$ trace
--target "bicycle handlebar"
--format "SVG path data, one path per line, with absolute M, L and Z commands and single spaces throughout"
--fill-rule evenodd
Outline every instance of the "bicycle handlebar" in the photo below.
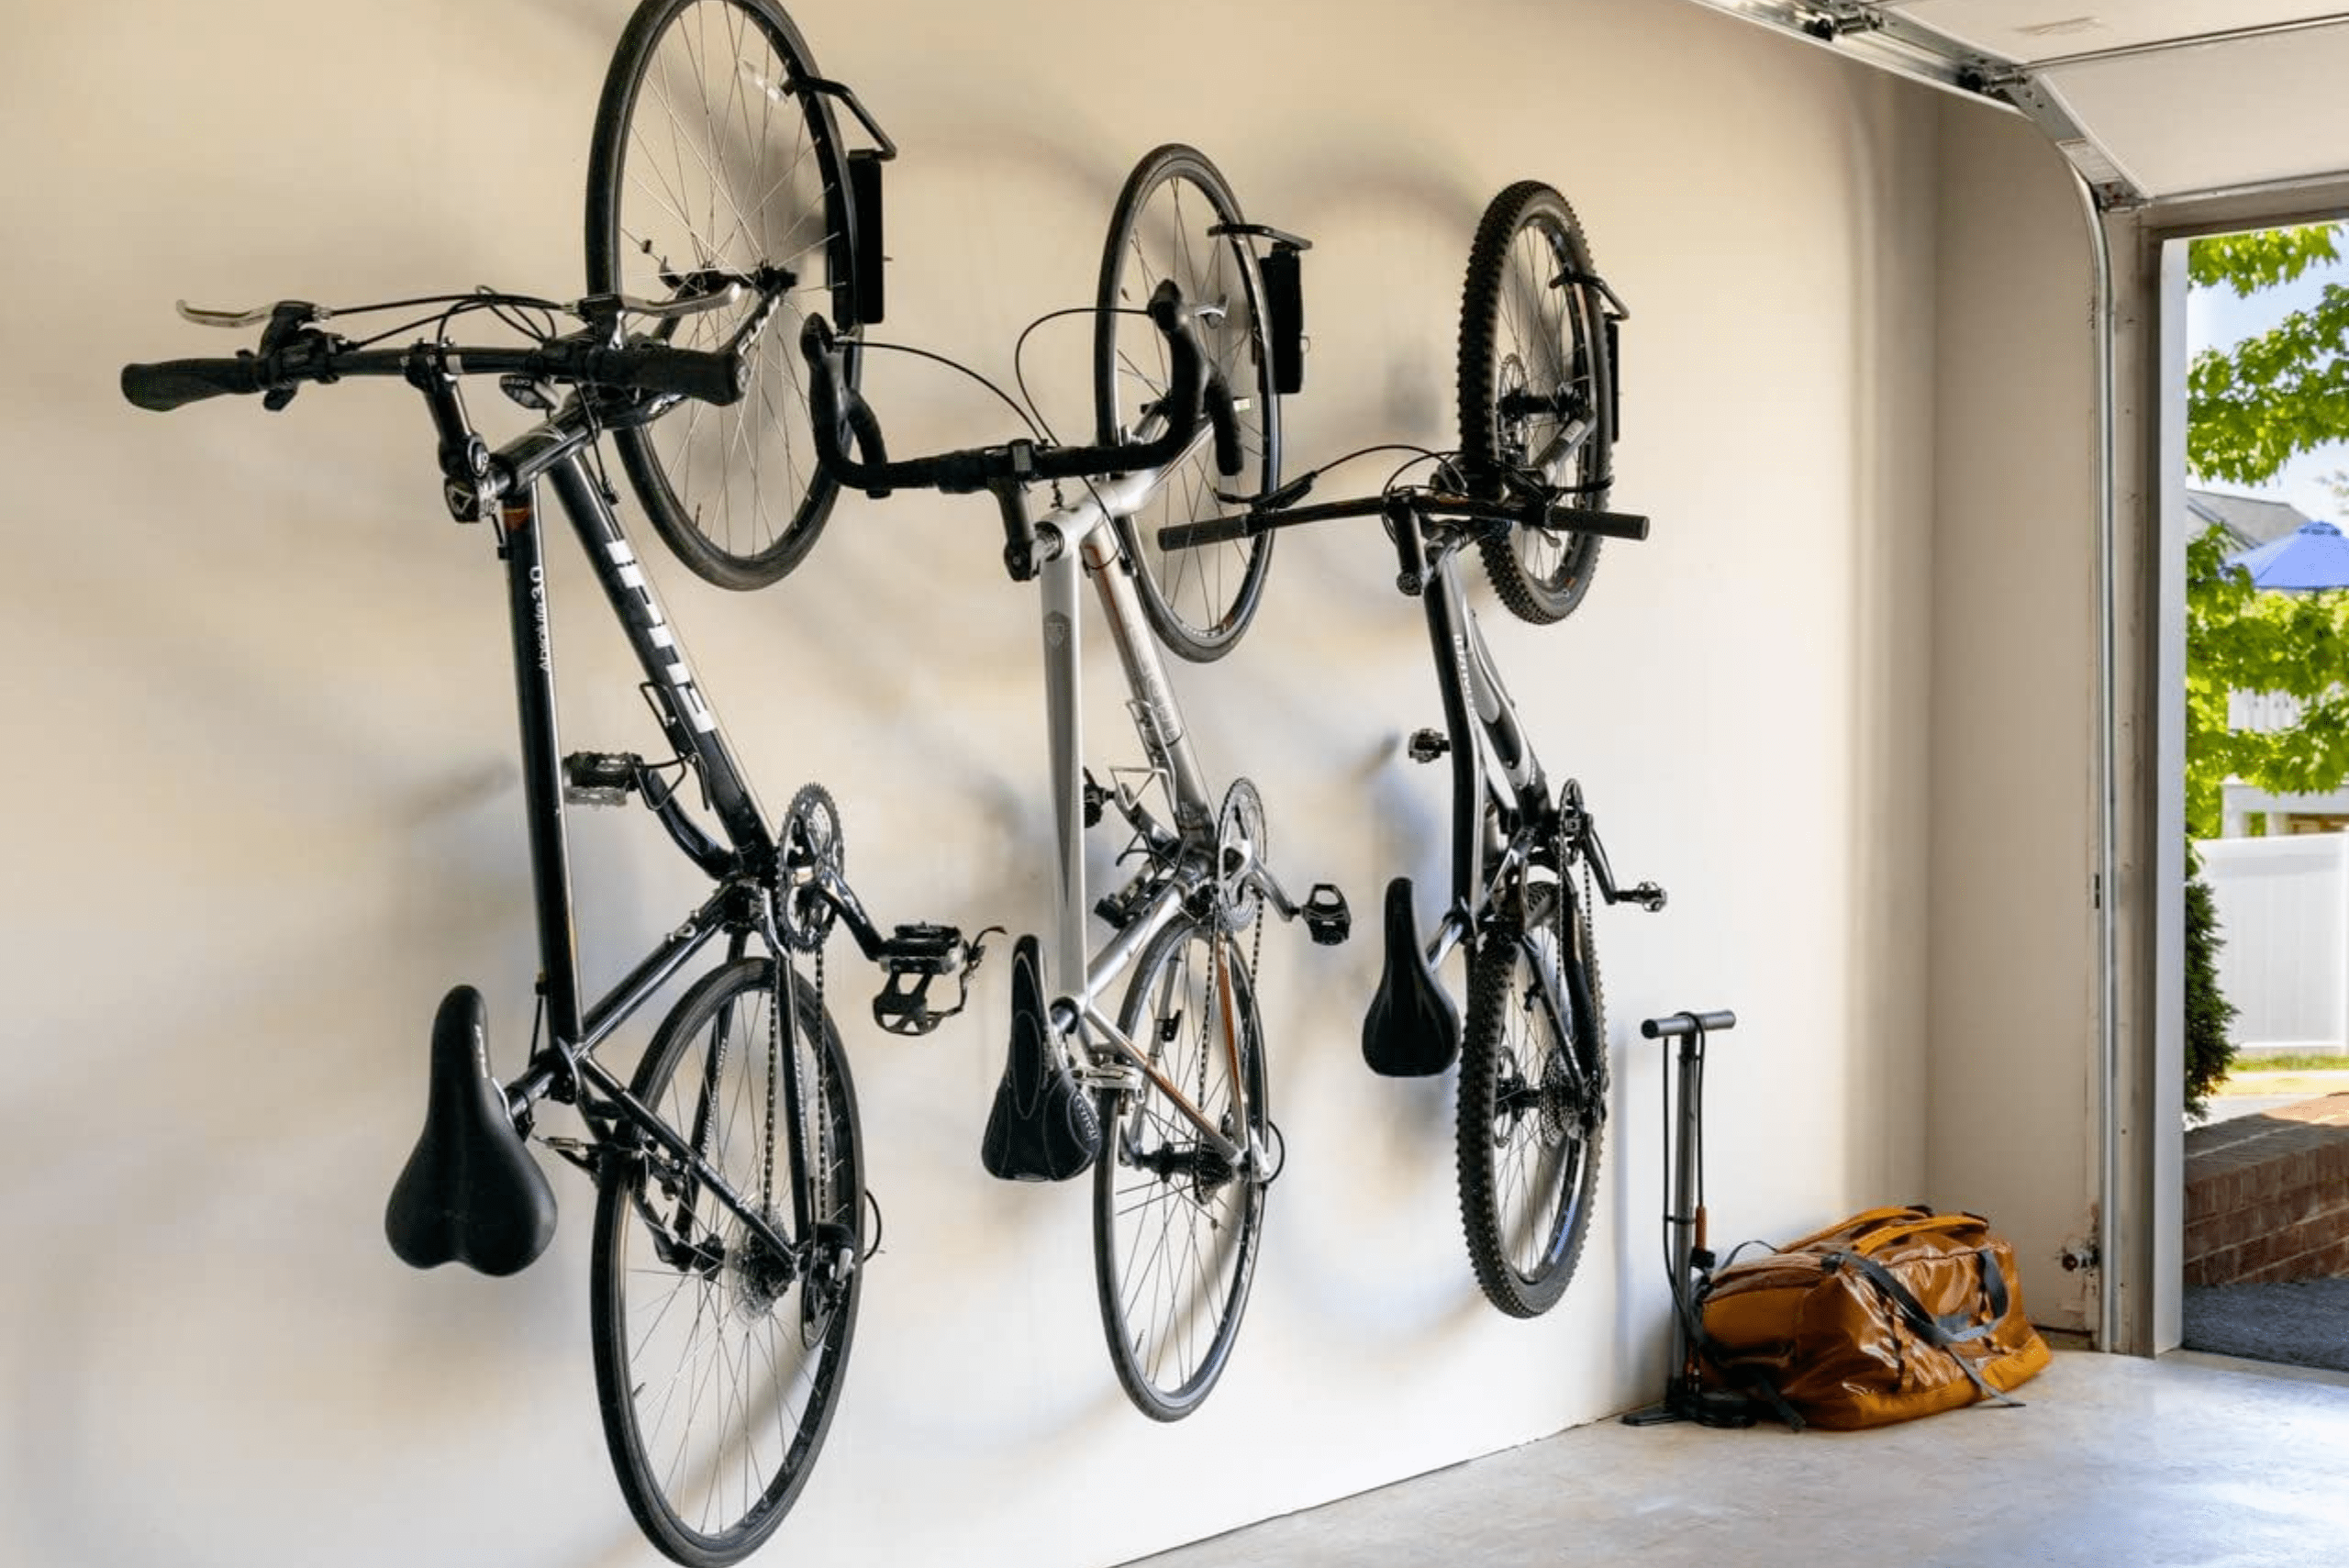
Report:
M 139 407 L 163 412 L 218 395 L 290 393 L 306 382 L 329 383 L 345 376 L 411 376 L 435 361 L 450 373 L 513 375 L 694 398 L 720 406 L 737 402 L 747 386 L 748 366 L 737 346 L 716 351 L 680 349 L 654 341 L 615 345 L 577 338 L 562 339 L 536 349 L 480 350 L 420 344 L 399 350 L 359 350 L 330 335 L 305 327 L 282 347 L 228 357 L 186 359 L 124 366 L 119 383 L 126 399 Z
M 1562 505 L 1559 492 L 1548 491 L 1520 499 L 1491 499 L 1410 487 L 1386 495 L 1282 509 L 1269 508 L 1164 527 L 1158 534 L 1161 549 L 1171 550 L 1241 539 L 1277 528 L 1334 518 L 1383 515 L 1390 504 L 1405 506 L 1423 517 L 1455 517 L 1468 520 L 1504 521 L 1514 527 L 1546 528 L 1638 540 L 1647 539 L 1650 520 L 1645 517 Z
M 813 373 L 808 391 L 818 467 L 837 483 L 879 499 L 898 487 L 968 495 L 1000 483 L 1097 477 L 1159 468 L 1178 459 L 1195 440 L 1203 417 L 1212 424 L 1219 472 L 1229 477 L 1243 466 L 1233 397 L 1198 342 L 1191 314 L 1173 283 L 1161 282 L 1149 305 L 1150 318 L 1169 341 L 1174 381 L 1159 409 L 1167 423 L 1162 434 L 1141 443 L 1052 447 L 1022 440 L 900 461 L 889 460 L 879 420 L 845 375 L 845 350 L 821 316 L 810 316 L 802 330 L 801 349 Z M 848 437 L 863 456 L 851 456 Z

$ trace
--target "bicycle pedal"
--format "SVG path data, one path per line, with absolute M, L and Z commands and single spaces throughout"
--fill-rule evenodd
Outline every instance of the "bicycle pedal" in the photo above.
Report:
M 643 759 L 633 753 L 573 752 L 563 757 L 564 799 L 569 804 L 595 806 L 616 806 L 625 805 L 630 794 L 637 788 Z
M 1332 884 L 1317 884 L 1310 891 L 1300 910 L 1311 940 L 1318 945 L 1336 945 L 1345 941 L 1351 933 L 1351 911 L 1342 892 Z
M 896 926 L 892 936 L 882 942 L 875 955 L 887 977 L 872 1003 L 875 1024 L 887 1032 L 906 1038 L 926 1035 L 963 1010 L 968 999 L 970 975 L 985 955 L 985 942 L 974 940 L 966 944 L 958 928 L 929 923 Z M 956 978 L 958 994 L 951 1006 L 931 1006 L 929 995 L 934 983 L 945 975 Z
M 1660 912 L 1666 906 L 1667 896 L 1665 890 L 1652 881 L 1643 881 L 1623 895 L 1649 913 Z
M 1413 732 L 1408 739 L 1406 747 L 1407 753 L 1412 761 L 1423 763 L 1434 762 L 1447 754 L 1451 749 L 1449 738 L 1434 728 L 1421 728 Z

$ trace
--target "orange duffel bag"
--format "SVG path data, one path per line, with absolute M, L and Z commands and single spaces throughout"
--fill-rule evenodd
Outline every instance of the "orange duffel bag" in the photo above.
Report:
M 1986 1400 L 2015 1405 L 2006 1395 L 2049 1364 L 2050 1351 L 2026 1318 L 2013 1250 L 1980 1217 L 1910 1206 L 1869 1210 L 1770 1254 L 1725 1265 L 1703 1286 L 1698 1361 L 1704 1386 L 1747 1395 L 1794 1425 L 1846 1429 L 1889 1424 Z

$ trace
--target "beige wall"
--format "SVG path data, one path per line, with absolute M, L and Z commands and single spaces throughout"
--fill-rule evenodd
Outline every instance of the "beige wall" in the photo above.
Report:
M 2091 338 L 2093 273 L 2087 217 L 2064 161 L 2021 118 L 1952 99 L 1943 107 L 1932 621 L 1928 1189 L 1934 1203 L 1989 1214 L 2016 1244 L 2034 1318 L 2080 1328 L 2092 1321 L 2091 1276 L 2060 1269 L 2061 1251 L 2095 1240 L 2099 1177 L 2097 849 L 2099 756 L 2096 361 Z
M 1546 757 L 1586 782 L 1620 872 L 1672 889 L 1666 914 L 1602 916 L 1617 1095 L 1598 1231 L 1563 1307 L 1528 1326 L 1483 1306 L 1456 1237 L 1447 1085 L 1374 1081 L 1355 1048 L 1378 954 L 1268 933 L 1262 985 L 1288 1148 L 1250 1319 L 1225 1384 L 1197 1418 L 1162 1429 L 1125 1407 L 1097 1343 L 1082 1191 L 990 1184 L 973 1158 L 1000 1055 L 1005 973 L 990 966 L 969 1015 L 918 1045 L 874 1034 L 847 957 L 831 965 L 887 1223 L 842 1417 L 779 1551 L 829 1562 L 1104 1563 L 1520 1441 L 1653 1397 L 1664 1370 L 1658 1061 L 1636 1020 L 1689 1006 L 1740 1010 L 1713 1055 L 1709 1157 L 1715 1240 L 1781 1235 L 1926 1188 L 1978 1196 L 1929 1090 L 1962 1095 L 1965 997 L 1928 944 L 1989 940 L 1961 837 L 1936 826 L 1950 754 L 2005 735 L 1935 664 L 1976 651 L 1946 624 L 2015 552 L 1935 543 L 1956 480 L 1934 437 L 1965 344 L 1934 324 L 1954 205 L 1936 100 L 1698 10 L 1623 0 L 1253 6 L 875 6 L 807 0 L 793 7 L 827 69 L 854 82 L 907 150 L 891 185 L 892 335 L 1005 371 L 1013 334 L 1036 313 L 1089 300 L 1100 228 L 1123 170 L 1162 139 L 1204 145 L 1258 217 L 1307 233 L 1311 383 L 1290 414 L 1299 459 L 1378 439 L 1447 439 L 1455 301 L 1469 234 L 1489 195 L 1529 174 L 1564 187 L 1631 306 L 1620 502 L 1657 518 L 1650 544 L 1611 547 L 1592 602 L 1565 627 L 1487 626 Z M 553 1252 L 516 1281 L 407 1273 L 382 1245 L 379 1211 L 420 1114 L 424 1026 L 451 980 L 488 989 L 499 1060 L 519 1055 L 531 949 L 499 591 L 487 539 L 441 517 L 421 413 L 390 387 L 317 389 L 275 417 L 249 404 L 138 414 L 113 391 L 122 361 L 221 350 L 169 303 L 373 297 L 430 287 L 573 288 L 588 120 L 620 4 L 125 4 L 39 9 L 0 65 L 0 128 L 14 150 L 0 253 L 11 560 L 0 611 L 12 689 L 6 1212 L 0 1222 L 0 1537 L 45 1564 L 647 1562 L 605 1471 L 586 1357 L 584 1184 L 557 1171 L 566 1223 Z M 856 883 L 882 916 L 1035 927 L 1046 906 L 1041 709 L 1030 599 L 1002 578 L 985 505 L 913 496 L 843 506 L 804 574 L 748 599 L 659 576 L 771 805 L 818 776 L 843 801 Z M 1258 779 L 1285 863 L 1342 881 L 1364 909 L 1393 872 L 1435 873 L 1443 783 L 1399 760 L 1398 737 L 1436 716 L 1420 632 L 1375 536 L 1333 532 L 1283 542 L 1263 624 L 1226 664 L 1177 673 L 1210 772 Z M 606 974 L 687 907 L 691 880 L 640 819 L 580 816 L 584 953 Z M 565 558 L 555 585 L 568 744 L 648 745 L 623 654 Z M 1003 433 L 963 384 L 892 363 L 872 384 L 899 449 Z M 1084 409 L 1082 328 L 1040 332 L 1030 359 L 1065 423 Z M 1097 757 L 1130 754 L 1098 680 Z M 2076 870 L 2050 851 L 2051 897 L 2076 895 Z

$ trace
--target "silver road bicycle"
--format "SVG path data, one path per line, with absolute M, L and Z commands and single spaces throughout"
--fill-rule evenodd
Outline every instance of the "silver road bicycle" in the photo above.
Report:
M 1294 900 L 1270 870 L 1265 810 L 1253 784 L 1238 777 L 1217 797 L 1199 762 L 1133 583 L 1119 528 L 1208 450 L 1226 475 L 1244 466 L 1241 410 L 1208 361 L 1178 286 L 1162 282 L 1147 308 L 1172 367 L 1166 391 L 1140 408 L 1123 439 L 1085 447 L 1022 440 L 895 462 L 886 457 L 878 420 L 845 375 L 842 349 L 818 317 L 803 332 L 819 460 L 838 484 L 876 495 L 911 487 L 993 496 L 1002 523 L 1009 575 L 1040 587 L 1056 861 L 1052 931 L 1015 944 L 1009 1060 L 982 1156 L 993 1173 L 1017 1179 L 1063 1179 L 1092 1171 L 1098 1303 L 1114 1368 L 1135 1406 L 1155 1419 L 1176 1420 L 1199 1407 L 1227 1363 L 1251 1289 L 1268 1188 L 1280 1171 L 1283 1149 L 1268 1105 L 1266 1048 L 1255 989 L 1261 912 L 1303 921 L 1317 942 L 1341 942 L 1351 925 L 1344 896 L 1326 884 Z M 1081 762 L 1079 590 L 1089 578 L 1116 650 L 1145 764 L 1099 783 Z M 1121 885 L 1089 903 L 1082 835 L 1113 812 L 1130 834 Z M 1106 940 L 1091 941 L 1088 911 L 1108 927 Z M 1032 501 L 1049 484 L 1055 503 L 1038 516 Z

